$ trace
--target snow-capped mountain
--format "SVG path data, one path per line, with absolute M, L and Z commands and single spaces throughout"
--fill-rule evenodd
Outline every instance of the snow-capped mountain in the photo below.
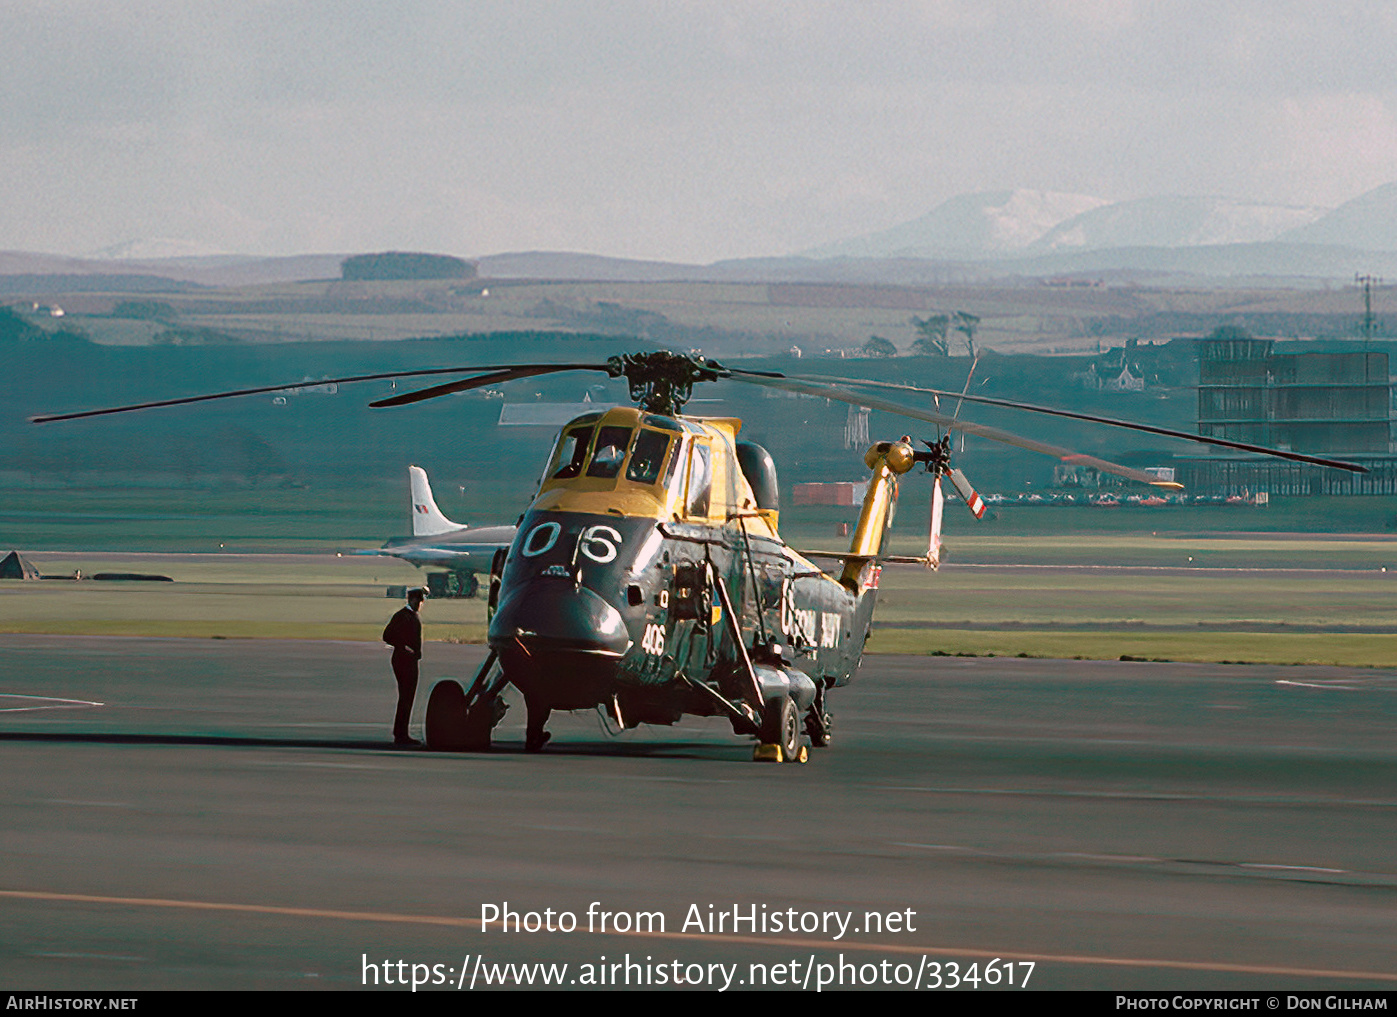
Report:
M 163 238 L 126 241 L 94 252 L 86 257 L 99 260 L 128 260 L 143 261 L 227 256 L 229 252 L 186 240 Z
M 1050 228 L 1032 244 L 1034 251 L 1101 250 L 1116 248 L 1160 247 L 1169 248 L 1271 242 L 1286 232 L 1315 222 L 1327 211 L 1323 208 L 1282 206 L 1218 197 L 1163 196 L 1117 202 L 1094 208 Z
M 948 200 L 924 216 L 889 229 L 822 246 L 802 253 L 807 257 L 975 259 L 1009 254 L 1027 247 L 1058 223 L 1107 203 L 1102 199 L 1081 195 L 1023 189 L 962 195 Z
M 959 264 L 964 272 L 970 262 L 985 272 L 1024 275 L 1126 271 L 1181 274 L 1311 278 L 1351 278 L 1355 272 L 1387 272 L 1397 255 L 1397 184 L 1384 184 L 1332 210 L 1309 206 L 1290 206 L 1224 197 L 1161 196 L 1113 202 L 1087 196 L 1028 190 L 975 193 L 952 198 L 925 215 L 889 229 L 818 247 L 790 261 L 818 274 L 821 266 L 846 272 L 884 260 Z

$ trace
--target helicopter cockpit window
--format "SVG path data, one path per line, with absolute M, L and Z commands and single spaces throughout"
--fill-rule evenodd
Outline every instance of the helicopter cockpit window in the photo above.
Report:
M 555 463 L 557 467 L 551 475 L 551 479 L 567 479 L 579 476 L 584 462 L 593 432 L 592 427 L 580 427 L 567 432 L 559 446 L 559 452 Z
M 696 441 L 691 447 L 686 513 L 690 516 L 704 517 L 708 515 L 711 496 L 712 478 L 711 449 L 706 442 Z
M 607 426 L 599 429 L 595 451 L 586 473 L 587 477 L 604 478 L 613 478 L 617 476 L 623 463 L 632 432 L 631 427 Z
M 677 474 L 680 463 L 686 459 L 685 450 L 682 444 L 682 439 L 676 439 L 674 451 L 665 469 L 663 480 L 664 487 L 668 490 L 672 490 L 672 484 Z
M 643 484 L 653 484 L 658 479 L 670 442 L 670 436 L 658 431 L 642 428 L 639 433 L 632 450 L 630 462 L 626 472 L 626 479 Z

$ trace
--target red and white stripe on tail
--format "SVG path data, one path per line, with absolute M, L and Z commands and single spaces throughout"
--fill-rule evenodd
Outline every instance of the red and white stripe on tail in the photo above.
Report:
M 412 529 L 414 537 L 435 536 L 467 528 L 462 524 L 456 523 L 447 518 L 438 508 L 433 496 L 426 472 L 418 466 L 410 465 L 409 471 L 412 509 Z
M 985 511 L 985 504 L 966 478 L 964 474 L 958 469 L 952 469 L 949 475 L 952 482 L 958 492 L 977 519 L 982 518 Z

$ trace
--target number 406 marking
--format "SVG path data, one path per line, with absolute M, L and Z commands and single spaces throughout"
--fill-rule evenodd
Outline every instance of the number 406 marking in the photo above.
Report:
M 665 631 L 663 626 L 658 624 L 647 624 L 645 630 L 641 644 L 642 648 L 647 654 L 659 656 L 663 655 L 665 647 Z

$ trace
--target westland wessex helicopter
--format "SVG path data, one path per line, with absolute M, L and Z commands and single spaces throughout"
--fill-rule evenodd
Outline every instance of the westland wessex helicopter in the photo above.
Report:
M 429 749 L 484 752 L 507 707 L 502 693 L 512 684 L 525 699 L 527 751 L 544 748 L 550 711 L 602 708 L 618 725 L 673 724 L 686 715 L 726 717 L 736 735 L 756 737 L 755 759 L 806 761 L 809 746 L 828 746 L 833 738 L 828 692 L 853 680 L 871 627 L 883 564 L 890 562 L 938 563 L 943 476 L 979 517 L 985 506 L 961 471 L 951 465 L 953 431 L 979 435 L 1159 487 L 1180 487 L 1154 475 L 970 422 L 940 412 L 940 397 L 1044 413 L 1358 472 L 1356 464 L 1009 400 L 857 379 L 791 375 L 733 368 L 696 356 L 662 351 L 613 357 L 602 363 L 504 365 L 419 370 L 333 379 L 337 383 L 458 374 L 473 375 L 370 403 L 384 408 L 560 371 L 596 371 L 627 380 L 634 405 L 579 416 L 561 429 L 533 500 L 521 517 L 509 548 L 495 551 L 490 574 L 488 656 L 471 682 L 439 681 L 430 693 L 425 724 Z M 741 420 L 681 415 L 695 382 L 740 381 L 877 409 L 937 425 L 942 437 L 917 448 L 909 437 L 872 443 L 864 458 L 871 476 L 848 551 L 796 551 L 779 537 L 777 473 L 771 454 L 739 438 Z M 890 556 L 883 549 L 902 478 L 919 465 L 933 478 L 933 511 L 926 556 Z M 286 390 L 279 385 L 32 419 L 43 422 Z M 852 388 L 893 390 L 937 399 L 933 412 Z M 823 571 L 811 559 L 832 559 L 838 567 Z

